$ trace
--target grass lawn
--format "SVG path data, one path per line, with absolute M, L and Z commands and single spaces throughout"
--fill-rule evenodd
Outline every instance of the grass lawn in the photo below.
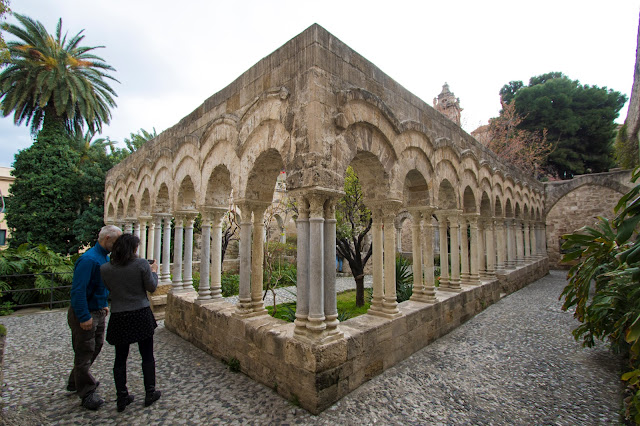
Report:
M 348 290 L 337 294 L 337 308 L 340 322 L 366 313 L 370 305 L 369 297 L 367 297 L 367 289 L 365 289 L 365 305 L 361 307 L 356 307 L 355 302 L 356 294 L 356 290 Z M 289 302 L 291 303 L 278 304 L 276 315 L 273 314 L 273 306 L 267 306 L 268 314 L 292 323 L 295 318 L 295 314 L 296 302 Z

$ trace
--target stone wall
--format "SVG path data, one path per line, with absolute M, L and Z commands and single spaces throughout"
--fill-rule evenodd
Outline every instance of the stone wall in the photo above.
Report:
M 613 172 L 579 176 L 571 180 L 545 184 L 547 252 L 551 268 L 565 269 L 569 267 L 560 262 L 562 256 L 560 247 L 562 243 L 562 235 L 573 232 L 584 226 L 590 226 L 597 222 L 597 217 L 602 216 L 610 219 L 614 217 L 613 210 L 623 193 L 630 188 L 630 171 L 615 171 Z
M 340 329 L 344 334 L 343 338 L 324 344 L 310 344 L 293 337 L 294 325 L 265 315 L 242 319 L 235 315 L 236 307 L 224 301 L 203 305 L 194 304 L 195 294 L 169 294 L 165 327 L 209 353 L 224 360 L 238 359 L 242 373 L 272 388 L 289 400 L 299 402 L 302 407 L 315 414 L 319 413 L 363 383 L 401 361 L 441 336 L 449 332 L 507 294 L 517 290 L 547 274 L 548 264 L 546 258 L 499 276 L 496 280 L 483 282 L 480 286 L 463 286 L 460 293 L 438 292 L 438 303 L 428 304 L 409 301 L 399 304 L 400 316 L 394 319 L 387 319 L 367 314 L 341 322 Z

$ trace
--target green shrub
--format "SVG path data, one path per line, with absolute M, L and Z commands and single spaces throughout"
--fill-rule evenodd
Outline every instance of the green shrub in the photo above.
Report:
M 636 232 L 640 218 L 640 184 L 623 195 L 615 209 L 617 215 L 613 222 L 599 216 L 596 226 L 582 228 L 575 233 L 562 236 L 566 240 L 562 247 L 564 251 L 563 261 L 573 264 L 568 274 L 568 283 L 561 295 L 564 300 L 563 309 L 575 308 L 574 317 L 581 323 L 572 333 L 576 340 L 582 340 L 583 346 L 592 347 L 596 340 L 606 341 L 612 350 L 628 358 L 627 367 L 621 378 L 627 382 L 625 405 L 625 420 L 640 423 L 640 285 L 640 238 Z M 636 182 L 640 175 L 640 168 L 635 168 L 631 181 Z
M 240 362 L 237 358 L 233 357 L 229 359 L 227 363 L 228 366 L 230 371 L 235 372 L 239 372 L 240 370 Z
M 231 273 L 222 273 L 221 277 L 222 297 L 228 297 L 240 294 L 239 293 L 239 275 Z
M 0 325 L 0 337 L 2 337 L 6 336 L 7 332 L 7 330 L 5 326 L 1 324 Z
M 396 297 L 398 303 L 408 300 L 412 296 L 413 275 L 411 268 L 411 264 L 410 260 L 398 254 L 397 253 L 395 263 L 396 285 Z

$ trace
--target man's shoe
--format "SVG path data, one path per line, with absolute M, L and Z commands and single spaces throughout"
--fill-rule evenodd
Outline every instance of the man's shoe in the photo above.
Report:
M 88 395 L 82 400 L 82 406 L 90 410 L 96 410 L 101 406 L 104 404 L 104 400 L 96 393 L 98 392 L 93 392 Z
M 72 385 L 70 382 L 65 389 L 69 392 L 77 392 L 77 389 L 74 382 Z M 96 389 L 99 387 L 100 383 L 99 381 L 96 381 Z

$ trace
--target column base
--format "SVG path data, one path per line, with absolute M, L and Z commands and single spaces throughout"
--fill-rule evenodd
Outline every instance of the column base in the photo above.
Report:
M 409 301 L 424 303 L 428 303 L 432 304 L 437 302 L 435 295 L 436 294 L 432 295 L 422 294 L 416 295 L 415 293 L 410 297 Z
M 211 297 L 207 299 L 197 299 L 194 304 L 201 305 L 211 304 L 223 301 L 224 299 L 220 297 L 216 298 Z
M 315 345 L 321 345 L 338 340 L 343 339 L 344 337 L 344 333 L 336 329 L 332 330 L 333 331 L 324 330 L 320 332 L 314 332 L 307 329 L 305 332 L 301 331 L 300 333 L 294 332 L 294 338 L 295 338 L 305 343 Z
M 458 293 L 462 292 L 462 288 L 458 285 L 457 287 L 451 286 L 446 287 L 444 288 L 439 289 L 446 292 L 448 292 Z
M 388 319 L 393 319 L 402 316 L 402 315 L 403 314 L 398 311 L 394 313 L 391 313 L 383 311 L 374 311 L 368 310 L 367 314 Z

